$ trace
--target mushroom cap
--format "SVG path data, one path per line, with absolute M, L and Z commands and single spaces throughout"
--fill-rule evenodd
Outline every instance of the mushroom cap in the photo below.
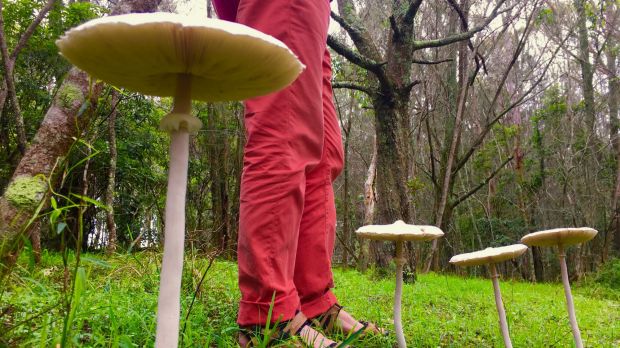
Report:
M 566 246 L 585 242 L 595 237 L 598 232 L 594 229 L 587 227 L 583 227 L 581 228 L 559 228 L 541 231 L 528 234 L 521 238 L 521 242 L 530 246 L 554 246 L 561 245 Z
M 521 244 L 516 244 L 512 245 L 499 247 L 491 247 L 478 251 L 456 255 L 451 258 L 449 262 L 456 265 L 465 267 L 466 266 L 474 266 L 501 262 L 507 260 L 512 259 L 521 255 L 529 248 L 525 245 Z
M 356 231 L 357 235 L 361 237 L 376 240 L 407 241 L 424 241 L 436 239 L 443 236 L 444 234 L 437 226 L 417 225 L 411 225 L 399 220 L 394 223 L 389 225 L 368 225 L 360 227 Z
M 186 16 L 170 13 L 140 13 L 105 17 L 89 21 L 68 31 L 56 43 L 62 55 L 77 67 L 108 83 L 144 94 L 163 97 L 175 95 L 178 74 L 188 74 L 191 78 L 191 99 L 207 101 L 242 100 L 276 91 L 292 83 L 304 68 L 292 51 L 279 40 L 243 25 L 221 20 Z

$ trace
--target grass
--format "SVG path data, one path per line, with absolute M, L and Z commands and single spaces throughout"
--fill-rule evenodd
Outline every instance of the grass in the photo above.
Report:
M 153 346 L 158 282 L 158 268 L 162 255 L 155 253 L 140 253 L 132 255 L 119 255 L 109 258 L 99 255 L 85 255 L 81 258 L 86 286 L 74 303 L 79 303 L 72 315 L 67 346 L 102 347 L 148 347 Z M 409 347 L 499 347 L 503 345 L 498 326 L 491 281 L 486 279 L 460 277 L 448 275 L 419 275 L 415 284 L 405 284 L 403 291 L 403 324 Z M 0 288 L 0 347 L 53 347 L 60 342 L 66 315 L 62 305 L 64 272 L 59 254 L 44 254 L 41 265 L 34 267 L 25 260 L 20 260 L 18 267 Z M 236 264 L 218 259 L 208 271 L 186 323 L 187 310 L 194 296 L 194 291 L 209 263 L 207 259 L 188 255 L 184 272 L 182 298 L 183 345 L 187 347 L 234 347 L 237 330 L 235 322 L 238 298 Z M 501 287 L 514 347 L 572 347 L 572 337 L 565 309 L 564 295 L 561 284 L 535 284 L 502 280 Z M 620 347 L 620 295 L 618 291 L 588 283 L 574 288 L 576 313 L 586 347 Z M 357 317 L 372 321 L 386 328 L 393 329 L 391 320 L 394 285 L 393 279 L 378 279 L 354 271 L 335 269 L 335 292 L 346 309 Z M 353 344 L 357 347 L 392 347 L 395 343 L 393 332 L 389 337 L 373 337 Z

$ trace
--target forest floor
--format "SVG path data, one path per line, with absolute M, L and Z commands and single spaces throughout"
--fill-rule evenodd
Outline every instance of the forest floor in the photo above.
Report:
M 44 253 L 41 264 L 35 266 L 27 257 L 22 257 L 11 275 L 0 283 L 0 347 L 53 347 L 65 337 L 65 346 L 106 347 L 148 347 L 153 346 L 158 283 L 158 266 L 162 259 L 159 253 L 143 252 L 130 255 L 105 256 L 96 254 L 82 254 L 80 270 L 76 271 L 74 257 L 68 259 L 69 273 L 78 275 L 75 290 L 71 291 L 71 280 L 63 291 L 65 274 L 61 255 Z M 469 278 L 440 274 L 418 275 L 415 284 L 405 284 L 403 292 L 403 324 L 409 347 L 502 347 L 491 281 L 483 278 Z M 209 264 L 208 258 L 190 255 L 186 256 L 182 296 L 182 347 L 234 347 L 237 330 L 235 320 L 239 295 L 237 288 L 236 263 L 216 259 L 206 273 L 200 291 L 194 292 Z M 514 347 L 572 347 L 572 336 L 567 317 L 563 289 L 560 283 L 539 284 L 502 280 L 501 287 Z M 391 330 L 390 336 L 370 338 L 354 343 L 354 347 L 391 347 L 395 345 L 391 318 L 393 300 L 394 280 L 348 270 L 335 269 L 335 290 L 342 305 L 357 317 L 372 321 Z M 620 292 L 591 282 L 584 282 L 573 287 L 577 317 L 586 347 L 620 347 Z M 67 311 L 63 303 L 73 302 L 73 310 Z M 189 316 L 188 309 L 195 293 L 196 297 Z

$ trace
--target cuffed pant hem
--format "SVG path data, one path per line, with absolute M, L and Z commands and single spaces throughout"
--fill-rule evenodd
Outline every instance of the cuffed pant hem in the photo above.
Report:
M 301 304 L 301 309 L 304 314 L 309 318 L 313 318 L 327 311 L 332 306 L 337 303 L 336 297 L 330 289 L 321 296 L 308 302 Z
M 253 302 L 240 300 L 237 322 L 240 326 L 248 326 L 257 325 L 262 326 L 266 324 L 269 311 L 271 306 L 271 302 Z M 273 308 L 271 318 L 271 323 L 286 321 L 292 319 L 300 308 L 298 295 L 295 293 L 284 297 L 276 298 Z

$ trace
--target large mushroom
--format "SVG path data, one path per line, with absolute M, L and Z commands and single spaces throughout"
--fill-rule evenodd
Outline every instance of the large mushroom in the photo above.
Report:
M 498 280 L 499 276 L 496 269 L 495 264 L 501 262 L 518 257 L 527 251 L 527 246 L 520 244 L 515 244 L 507 246 L 490 248 L 474 252 L 461 254 L 453 256 L 449 262 L 456 265 L 464 267 L 470 266 L 487 265 L 489 266 L 494 289 L 495 302 L 499 317 L 502 336 L 504 341 L 505 347 L 511 348 L 512 346 L 507 323 L 505 311 L 503 304 Z
M 402 324 L 401 305 L 403 277 L 403 266 L 406 260 L 403 254 L 403 242 L 408 241 L 428 241 L 442 237 L 444 234 L 438 227 L 421 225 L 411 225 L 399 220 L 394 223 L 389 225 L 368 225 L 360 227 L 356 232 L 359 237 L 373 240 L 396 241 L 396 254 L 394 260 L 396 264 L 396 282 L 394 304 L 394 322 L 398 345 L 401 348 L 406 348 L 406 341 L 404 335 Z
M 530 246 L 557 246 L 560 264 L 561 274 L 566 300 L 568 315 L 576 347 L 582 348 L 583 344 L 580 332 L 576 318 L 574 306 L 567 269 L 565 248 L 570 245 L 579 244 L 590 240 L 596 236 L 597 232 L 595 229 L 585 227 L 581 228 L 559 228 L 541 231 L 528 234 L 521 238 L 521 242 Z
M 240 24 L 213 19 L 195 18 L 169 13 L 150 13 L 110 16 L 90 21 L 68 31 L 57 43 L 62 55 L 77 67 L 110 84 L 148 95 L 174 98 L 174 108 L 161 120 L 160 128 L 171 135 L 170 160 L 165 218 L 165 241 L 158 302 L 156 347 L 177 347 L 180 309 L 180 290 L 183 260 L 189 134 L 197 131 L 201 126 L 200 120 L 191 114 L 191 100 L 212 101 L 239 100 L 270 93 L 289 85 L 305 68 L 283 43 L 272 37 Z

